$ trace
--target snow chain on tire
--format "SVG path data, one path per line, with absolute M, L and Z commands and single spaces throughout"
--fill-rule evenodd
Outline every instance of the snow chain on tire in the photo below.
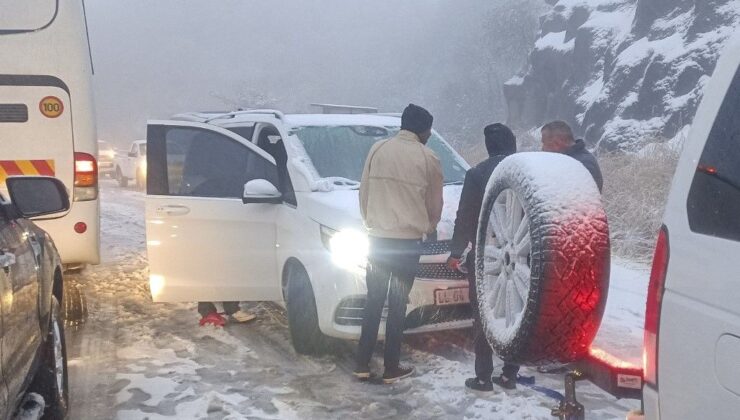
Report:
M 601 323 L 608 291 L 610 263 L 610 250 L 608 225 L 598 189 L 589 172 L 580 162 L 565 155 L 537 152 L 516 154 L 507 158 L 497 167 L 489 181 L 481 210 L 477 240 L 476 274 L 480 315 L 488 340 L 499 356 L 507 362 L 530 365 L 573 362 L 586 355 Z
M 88 314 L 86 298 L 85 299 L 84 293 L 81 292 L 78 284 L 71 281 L 65 281 L 63 286 L 62 318 L 68 326 L 77 326 L 83 323 L 87 318 Z

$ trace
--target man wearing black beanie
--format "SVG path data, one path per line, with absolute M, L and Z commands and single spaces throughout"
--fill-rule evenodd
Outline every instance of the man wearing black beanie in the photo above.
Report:
M 410 131 L 418 136 L 422 144 L 426 144 L 431 135 L 431 130 L 433 123 L 433 116 L 425 109 L 419 106 L 413 104 L 409 104 L 402 114 L 401 129 L 402 130 Z
M 519 368 L 515 365 L 505 364 L 501 375 L 492 379 L 493 369 L 493 353 L 483 330 L 478 309 L 475 269 L 475 246 L 479 216 L 487 183 L 497 165 L 505 158 L 517 151 L 516 138 L 512 131 L 505 125 L 497 123 L 485 127 L 484 131 L 486 147 L 489 155 L 488 159 L 468 171 L 466 175 L 457 214 L 448 265 L 452 269 L 467 272 L 471 305 L 474 310 L 474 329 L 475 365 L 476 377 L 466 380 L 465 384 L 468 388 L 478 391 L 493 391 L 493 382 L 507 389 L 514 389 Z M 462 255 L 473 244 L 467 255 L 464 269 L 460 270 Z
M 363 314 L 362 330 L 357 353 L 357 366 L 353 374 L 362 381 L 370 378 L 369 366 L 376 343 L 384 305 L 388 301 L 388 312 L 385 330 L 384 383 L 392 383 L 413 374 L 413 367 L 404 367 L 399 364 L 408 297 L 414 282 L 421 253 L 421 243 L 424 237 L 434 237 L 442 213 L 443 203 L 443 176 L 440 162 L 436 155 L 425 145 L 430 137 L 433 120 L 431 113 L 411 103 L 403 113 L 400 132 L 393 138 L 376 143 L 371 149 L 365 164 L 360 187 L 360 208 L 370 239 L 370 246 L 366 276 L 367 297 Z

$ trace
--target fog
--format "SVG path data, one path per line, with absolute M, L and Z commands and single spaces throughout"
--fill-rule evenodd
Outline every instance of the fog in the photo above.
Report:
M 435 115 L 435 127 L 460 149 L 478 138 L 485 122 L 505 120 L 506 112 L 500 85 L 524 65 L 541 4 L 540 0 L 316 0 L 256 1 L 134 0 L 118 1 L 86 0 L 86 8 L 95 73 L 94 79 L 100 138 L 125 148 L 130 141 L 145 137 L 146 119 L 165 118 L 177 112 L 201 110 L 229 110 L 238 107 L 276 107 L 287 112 L 310 112 L 312 102 L 374 106 L 388 112 L 399 112 L 410 101 L 426 107 Z

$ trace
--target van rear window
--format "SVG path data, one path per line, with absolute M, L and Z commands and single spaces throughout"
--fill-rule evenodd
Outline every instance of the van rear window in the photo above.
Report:
M 0 34 L 32 31 L 37 30 L 46 26 L 52 22 L 56 14 L 58 5 L 58 0 L 0 0 Z
M 718 113 L 696 170 L 687 202 L 690 228 L 694 232 L 736 241 L 740 241 L 740 120 L 736 117 L 740 108 L 740 71 L 737 72 Z

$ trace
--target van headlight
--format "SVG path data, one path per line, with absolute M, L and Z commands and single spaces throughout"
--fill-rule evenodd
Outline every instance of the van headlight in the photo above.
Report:
M 334 230 L 325 226 L 321 226 L 321 238 L 324 245 L 330 252 L 333 263 L 339 267 L 351 271 L 364 270 L 367 265 L 367 260 L 369 252 L 369 240 L 367 234 L 354 229 L 350 229 Z

